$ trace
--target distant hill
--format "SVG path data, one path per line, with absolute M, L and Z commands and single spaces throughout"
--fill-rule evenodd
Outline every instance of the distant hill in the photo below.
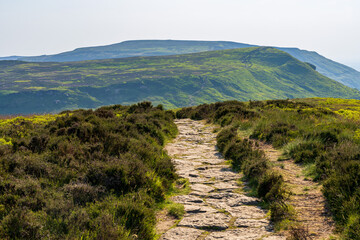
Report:
M 224 41 L 191 41 L 169 40 L 137 40 L 133 41 L 125 41 L 120 43 L 104 46 L 78 48 L 72 51 L 52 55 L 48 55 L 29 57 L 14 56 L 2 58 L 0 60 L 17 60 L 35 62 L 57 62 L 78 61 L 128 57 L 141 56 L 157 56 L 183 54 L 209 51 L 230 49 L 250 47 L 254 47 L 255 45 Z M 296 48 L 285 48 L 275 47 L 290 54 L 301 61 L 307 62 L 316 66 L 316 70 L 322 74 L 337 81 L 342 83 L 347 86 L 354 88 L 360 89 L 360 73 L 354 69 L 326 58 L 316 53 Z
M 51 55 L 47 55 L 28 57 L 15 56 L 3 58 L 0 58 L 0 60 L 17 60 L 33 62 L 60 62 L 77 61 L 94 60 L 116 58 L 121 58 L 141 56 L 156 56 L 171 55 L 193 53 L 208 51 L 231 49 L 238 48 L 251 47 L 255 45 L 251 45 L 233 42 L 219 41 L 192 41 L 170 40 L 136 40 L 132 41 L 126 41 L 110 45 L 102 46 L 78 48 L 72 51 Z
M 250 100 L 314 97 L 335 97 L 360 99 L 360 91 L 345 86 L 320 74 L 309 64 L 300 61 L 288 54 L 275 48 L 265 47 L 252 47 L 239 49 L 212 51 L 191 54 L 149 57 L 139 57 L 59 63 L 34 63 L 18 61 L 0 61 L 0 114 L 34 113 L 51 112 L 76 108 L 91 108 L 111 104 L 129 104 L 145 100 L 152 101 L 156 104 L 162 104 L 167 108 L 173 108 L 232 99 L 243 100 Z
M 352 68 L 334 61 L 326 58 L 322 56 L 315 52 L 311 51 L 301 50 L 297 48 L 278 48 L 290 54 L 301 61 L 307 62 L 312 64 L 316 66 L 316 70 L 322 74 L 339 82 L 347 86 L 354 88 L 360 89 L 360 72 L 359 72 Z

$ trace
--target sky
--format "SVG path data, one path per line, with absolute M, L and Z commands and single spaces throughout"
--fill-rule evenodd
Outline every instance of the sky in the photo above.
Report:
M 261 45 L 285 47 L 296 47 L 317 52 L 326 57 L 345 64 L 360 70 L 360 0 L 354 0 L 30 0 L 0 0 L 0 56 L 8 56 L 15 55 L 26 56 L 58 53 L 71 50 L 80 47 L 104 45 L 121 42 L 126 40 L 145 39 L 211 40 L 222 40 Z

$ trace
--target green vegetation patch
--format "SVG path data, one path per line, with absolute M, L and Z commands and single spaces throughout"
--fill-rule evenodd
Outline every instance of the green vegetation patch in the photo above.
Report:
M 149 102 L 143 102 L 138 104 L 129 106 L 114 105 L 92 110 L 67 111 L 57 115 L 50 115 L 4 118 L 0 120 L 0 239 L 7 239 L 153 239 L 155 235 L 155 211 L 165 200 L 165 196 L 176 178 L 175 168 L 163 148 L 166 141 L 177 135 L 177 126 L 173 123 L 174 113 L 163 110 L 161 106 L 155 107 Z M 183 210 L 174 204 L 171 211 L 176 216 L 181 216 Z
M 269 47 L 254 47 L 250 48 L 235 49 L 168 56 L 127 58 L 57 63 L 53 62 L 35 63 L 24 62 L 6 63 L 0 64 L 0 77 L 3 91 L 17 91 L 0 98 L 0 114 L 53 112 L 73 108 L 92 108 L 112 104 L 131 104 L 146 100 L 158 104 L 162 104 L 167 108 L 175 108 L 228 100 L 255 100 L 315 97 L 335 97 L 360 99 L 359 91 L 345 86 L 320 74 L 309 65 L 294 58 L 285 52 Z M 39 97 L 43 99 L 40 104 L 36 101 Z M 65 94 L 64 88 L 73 94 Z M 24 79 L 31 81 L 31 83 L 23 83 Z
M 16 93 L 18 93 L 18 91 L 10 90 L 0 90 L 0 94 L 2 95 L 6 95 Z
M 217 139 L 219 149 L 226 158 L 230 159 L 235 169 L 242 170 L 246 176 L 262 176 L 255 179 L 257 190 L 257 194 L 267 201 L 280 198 L 283 191 L 281 187 L 283 181 L 281 176 L 267 171 L 268 167 L 261 151 L 253 150 L 251 140 L 243 140 L 237 139 L 237 131 L 243 131 L 251 138 L 266 142 L 284 150 L 284 159 L 293 158 L 296 163 L 303 165 L 306 176 L 320 182 L 323 186 L 323 192 L 338 228 L 342 233 L 342 239 L 359 239 L 360 206 L 360 120 L 359 116 L 360 110 L 360 101 L 329 98 L 314 98 L 312 99 L 278 100 L 239 102 L 233 101 L 220 103 L 206 104 L 195 107 L 179 109 L 176 113 L 177 117 L 182 118 L 189 117 L 193 119 L 206 119 L 211 122 L 217 123 L 225 127 L 219 134 Z M 272 219 L 278 219 L 277 213 L 282 213 L 286 215 L 290 211 L 284 211 L 284 205 L 270 205 Z
M 46 89 L 46 87 L 38 86 L 32 86 L 30 87 L 26 87 L 23 89 L 29 90 L 33 90 L 37 91 Z
M 27 83 L 32 81 L 30 80 L 18 80 L 13 82 L 20 83 Z

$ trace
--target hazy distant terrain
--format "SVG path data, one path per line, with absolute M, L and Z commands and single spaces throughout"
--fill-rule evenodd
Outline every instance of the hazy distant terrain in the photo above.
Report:
M 116 58 L 121 58 L 139 56 L 156 56 L 180 54 L 229 49 L 257 46 L 253 45 L 234 42 L 220 41 L 190 41 L 168 40 L 136 40 L 134 41 L 127 41 L 115 44 L 104 46 L 79 48 L 72 51 L 51 55 L 46 55 L 30 57 L 15 56 L 2 58 L 0 60 L 18 60 L 34 62 L 56 62 L 77 61 Z M 317 70 L 322 74 L 337 81 L 342 83 L 347 86 L 354 88 L 360 89 L 360 73 L 354 69 L 326 58 L 312 51 L 301 50 L 297 48 L 287 48 L 275 47 L 290 54 L 301 61 L 308 62 L 316 66 Z
M 81 108 L 91 108 L 109 104 L 129 104 L 148 99 L 156 104 L 162 104 L 167 108 L 173 108 L 231 99 L 248 100 L 313 97 L 335 97 L 360 99 L 359 91 L 352 89 L 322 75 L 313 69 L 313 66 L 298 60 L 286 53 L 275 48 L 261 47 L 204 52 L 191 54 L 166 56 L 125 58 L 76 62 L 56 63 L 36 63 L 16 61 L 0 61 L 0 82 L 1 86 L 0 107 L 1 114 L 6 114 L 60 111 L 64 109 Z
M 52 55 L 46 55 L 29 57 L 15 56 L 4 58 L 0 58 L 0 60 L 18 60 L 34 62 L 61 62 L 76 61 L 93 60 L 115 58 L 121 58 L 141 56 L 157 56 L 182 54 L 218 50 L 249 47 L 256 46 L 252 45 L 233 42 L 218 41 L 189 41 L 167 40 L 137 40 L 133 41 L 127 41 L 110 45 L 90 47 L 78 48 L 72 51 L 70 51 Z

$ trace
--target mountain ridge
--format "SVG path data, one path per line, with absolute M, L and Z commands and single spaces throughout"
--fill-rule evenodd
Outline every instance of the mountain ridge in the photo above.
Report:
M 18 60 L 34 62 L 58 62 L 75 61 L 132 57 L 139 56 L 156 56 L 173 55 L 208 51 L 252 47 L 259 47 L 258 45 L 248 44 L 229 41 L 209 41 L 177 40 L 130 40 L 123 42 L 100 46 L 83 47 L 57 54 L 37 56 L 27 57 L 15 56 L 0 58 L 0 60 Z M 285 51 L 301 61 L 308 62 L 316 66 L 318 71 L 322 74 L 339 82 L 350 87 L 360 89 L 360 72 L 352 68 L 324 57 L 314 51 L 309 51 L 296 48 L 288 48 L 272 46 L 280 50 Z
M 255 100 L 287 98 L 316 97 L 329 97 L 352 98 L 360 99 L 360 92 L 345 86 L 320 74 L 310 65 L 300 61 L 289 54 L 277 49 L 269 47 L 253 47 L 213 51 L 188 54 L 148 57 L 139 57 L 59 63 L 37 63 L 13 61 L 6 61 L 0 62 L 0 82 L 2 89 L 0 93 L 0 114 L 52 112 L 76 108 L 92 108 L 112 104 L 129 104 L 145 100 L 152 101 L 156 104 L 162 104 L 167 108 L 174 108 L 226 100 Z

